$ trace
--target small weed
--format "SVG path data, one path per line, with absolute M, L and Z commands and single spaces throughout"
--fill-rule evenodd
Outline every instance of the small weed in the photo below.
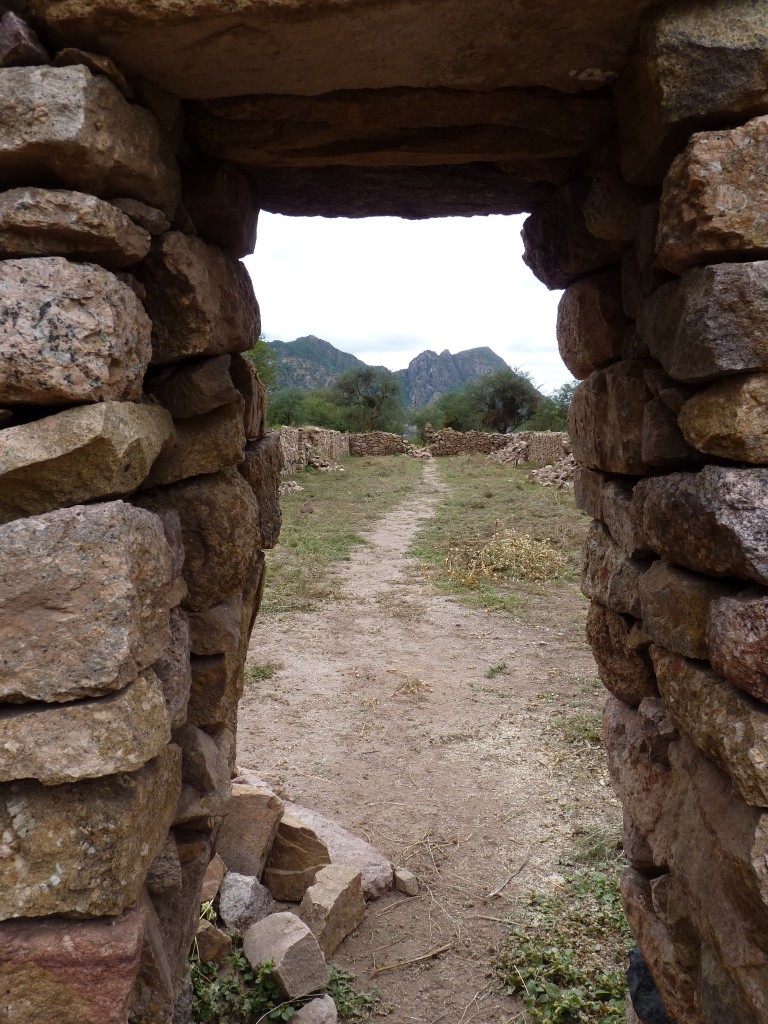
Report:
M 589 867 L 598 867 L 602 865 L 618 864 L 623 854 L 623 845 L 621 831 L 618 827 L 613 827 L 601 824 L 584 825 L 575 832 L 572 844 L 570 849 L 564 858 L 564 862 Z
M 283 666 L 282 663 L 270 662 L 263 665 L 251 665 L 246 668 L 245 676 L 246 682 L 253 682 L 271 680 Z
M 393 696 L 399 696 L 412 697 L 418 699 L 424 699 L 427 693 L 432 691 L 432 685 L 421 680 L 415 676 L 410 676 L 394 691 Z
M 489 679 L 493 679 L 500 675 L 507 674 L 509 670 L 508 664 L 503 661 L 494 666 L 490 667 L 485 674 L 485 678 Z
M 374 1010 L 378 1013 L 390 1013 L 389 1009 L 382 1006 L 380 993 L 376 990 L 366 993 L 359 992 L 352 986 L 355 976 L 332 964 L 329 971 L 330 976 L 328 991 L 335 1003 L 339 1014 L 343 1020 L 353 1022 L 367 1019 Z
M 585 710 L 578 710 L 572 714 L 555 718 L 552 722 L 552 726 L 560 731 L 567 742 L 572 745 L 585 745 L 593 747 L 602 747 L 602 732 L 601 715 L 597 712 Z

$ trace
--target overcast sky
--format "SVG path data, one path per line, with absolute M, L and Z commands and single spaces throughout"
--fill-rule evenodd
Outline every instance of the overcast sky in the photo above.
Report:
M 289 341 L 312 333 L 367 362 L 400 370 L 423 349 L 458 351 L 483 345 L 489 346 L 512 366 L 529 371 L 537 385 L 547 394 L 571 378 L 558 354 L 555 333 L 556 311 L 560 293 L 547 291 L 522 262 L 520 231 L 524 218 L 500 216 L 409 221 L 392 218 L 341 219 L 291 218 L 261 213 L 256 253 L 245 260 L 254 282 L 267 339 Z

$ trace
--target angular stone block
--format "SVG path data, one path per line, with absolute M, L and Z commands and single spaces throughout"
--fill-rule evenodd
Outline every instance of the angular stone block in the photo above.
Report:
M 582 465 L 592 469 L 627 474 L 642 475 L 649 468 L 642 455 L 642 432 L 645 407 L 652 397 L 643 372 L 654 364 L 644 360 L 625 360 L 595 372 L 576 389 L 569 411 L 568 424 L 575 459 Z
M 192 682 L 190 655 L 189 624 L 185 613 L 180 607 L 173 607 L 170 612 L 170 640 L 164 651 L 152 667 L 161 684 L 165 700 L 171 727 L 176 728 L 184 724 L 187 717 L 187 710 Z
M 322 952 L 310 929 L 294 914 L 284 912 L 272 915 L 250 927 L 246 933 L 243 945 L 243 952 L 254 969 L 271 960 L 274 964 L 272 976 L 285 996 L 290 999 L 309 994 L 326 986 L 328 982 L 328 972 Z
M 259 208 L 254 188 L 245 173 L 239 168 L 231 164 L 215 161 L 199 161 L 192 166 L 184 169 L 182 183 L 184 204 L 201 238 L 228 251 L 237 259 L 253 253 L 256 242 Z
M 228 870 L 260 878 L 262 874 L 284 812 L 284 802 L 265 785 L 243 784 L 235 780 L 231 787 L 231 798 L 226 815 L 217 837 L 217 852 L 226 865 Z
M 253 924 L 266 918 L 275 908 L 275 903 L 269 890 L 259 882 L 257 878 L 228 870 L 222 882 L 219 899 L 219 912 L 228 929 L 244 932 Z
M 199 238 L 173 231 L 156 239 L 144 265 L 142 278 L 147 290 L 146 306 L 153 323 L 153 362 L 157 364 L 171 363 L 190 356 L 215 355 L 248 350 L 261 333 L 260 315 L 250 278 L 243 264 L 218 248 L 207 245 Z
M 242 695 L 244 684 L 242 659 L 224 654 L 208 656 L 191 656 L 192 683 L 187 711 L 187 720 L 189 724 L 208 729 L 217 729 L 226 726 Z
M 141 767 L 157 755 L 170 739 L 170 729 L 161 687 L 151 670 L 147 669 L 136 681 L 114 695 L 55 706 L 35 704 L 25 704 L 0 710 L 0 782 L 22 779 L 35 779 L 48 786 L 131 771 Z
M 252 489 L 258 503 L 261 541 L 260 547 L 267 550 L 275 547 L 278 541 L 282 523 L 279 489 L 284 462 L 284 458 L 279 432 L 271 432 L 264 437 L 246 442 L 245 458 L 238 468 Z
M 5 70 L 0 81 L 0 182 L 6 185 L 22 184 L 45 175 L 64 186 L 100 196 L 128 196 L 152 204 L 170 215 L 175 211 L 180 195 L 179 173 L 169 143 L 149 111 L 129 103 L 110 81 L 80 65 L 71 67 L 14 68 Z
M 638 622 L 593 601 L 587 617 L 586 632 L 587 641 L 591 646 L 601 680 L 608 690 L 622 701 L 636 708 L 644 698 L 656 696 L 658 692 L 652 665 L 647 650 L 637 647 Z
M 614 541 L 630 559 L 644 558 L 652 553 L 647 541 L 638 528 L 638 525 L 631 513 L 631 502 L 634 484 L 624 479 L 607 479 L 603 484 L 599 501 L 601 513 L 599 517 L 605 524 Z
M 768 262 L 726 263 L 693 269 L 685 273 L 680 280 L 661 285 L 640 310 L 638 322 L 642 338 L 653 356 L 675 380 L 687 382 L 708 382 L 724 375 L 768 369 L 768 340 L 764 328 L 768 307 Z
M 642 574 L 647 570 L 649 563 L 628 558 L 615 543 L 602 523 L 594 522 L 589 529 L 585 549 L 585 563 L 581 581 L 581 590 L 586 597 L 616 611 L 639 619 L 641 615 L 639 585 Z
M 125 1024 L 131 992 L 139 966 L 144 932 L 144 912 L 138 907 L 134 907 L 119 916 L 90 921 L 55 919 L 36 921 L 3 922 L 0 926 L 0 984 L 3 994 L 3 1014 L 7 1024 L 55 1021 L 59 1024 Z
M 175 437 L 155 461 L 144 484 L 145 487 L 162 486 L 192 477 L 216 473 L 242 461 L 245 442 L 243 426 L 243 413 L 244 403 L 240 395 L 236 395 L 234 401 L 202 416 L 189 417 L 179 421 L 175 429 Z
M 309 886 L 313 884 L 318 872 L 322 867 L 331 863 L 328 847 L 311 826 L 307 825 L 289 812 L 284 812 L 267 858 L 263 874 L 264 883 L 276 899 L 291 902 L 300 902 Z
M 171 579 L 171 555 L 159 518 L 121 502 L 76 507 L 10 523 L 0 528 L 0 646 L 4 652 L 0 667 L 0 698 L 14 702 L 37 700 L 57 702 L 98 695 L 124 687 L 160 656 L 168 641 L 168 590 Z
M 239 591 L 229 599 L 201 612 L 189 613 L 190 638 L 191 648 L 195 655 L 235 654 L 241 649 L 243 642 L 241 627 L 243 616 L 243 595 Z
M 54 67 L 65 67 L 81 65 L 85 67 L 95 75 L 103 75 L 130 101 L 135 100 L 135 91 L 125 76 L 110 58 L 100 54 L 74 47 L 65 47 L 56 52 L 53 62 Z
M 151 323 L 135 293 L 108 271 L 90 264 L 74 264 L 58 256 L 4 261 L 0 278 L 0 403 L 65 404 L 87 402 L 138 400 L 141 396 L 142 379 L 151 355 Z
M 622 337 L 629 323 L 623 310 L 620 274 L 616 271 L 610 271 L 582 279 L 569 286 L 560 300 L 557 321 L 557 338 L 561 358 L 574 377 L 583 381 L 594 371 L 605 367 L 621 359 Z
M 138 900 L 148 866 L 164 844 L 180 788 L 180 750 L 171 744 L 139 771 L 49 788 L 31 780 L 8 783 L 0 791 L 0 833 L 4 855 L 0 860 L 0 920 L 16 917 L 37 917 L 55 914 L 86 917 L 119 914 Z
M 362 888 L 362 878 L 359 870 L 339 864 L 331 864 L 321 869 L 316 876 L 314 883 L 307 889 L 299 908 L 299 915 L 316 937 L 325 957 L 330 958 L 344 939 L 361 924 L 365 916 L 365 905 Z
M 131 220 L 153 236 L 163 234 L 170 229 L 171 223 L 162 211 L 129 197 L 110 198 L 111 204 L 126 214 Z
M 690 736 L 697 747 L 727 773 L 744 800 L 752 806 L 768 807 L 768 712 L 715 673 L 707 664 L 685 659 L 654 645 L 651 652 L 660 691 L 673 723 Z
M 226 865 L 217 852 L 213 857 L 208 866 L 205 873 L 201 895 L 201 903 L 211 902 L 215 899 L 219 892 L 224 878 L 227 872 Z
M 675 653 L 694 659 L 707 659 L 709 655 L 706 633 L 711 607 L 717 600 L 733 593 L 734 586 L 673 566 L 662 560 L 655 560 L 640 581 L 639 588 L 642 617 L 644 630 L 655 643 Z
M 230 781 L 229 768 L 213 738 L 195 726 L 187 724 L 174 732 L 174 741 L 182 748 L 182 787 L 173 822 L 173 827 L 207 828 L 215 819 L 219 819 L 225 811 L 229 801 Z
M 179 513 L 185 552 L 184 577 L 190 590 L 183 606 L 193 612 L 203 610 L 227 599 L 242 586 L 255 563 L 259 544 L 258 507 L 253 493 L 236 469 L 231 468 L 217 474 L 194 478 L 143 493 L 136 500 L 137 504 L 154 511 L 174 510 Z
M 3 430 L 0 452 L 0 523 L 94 500 L 114 498 L 130 494 L 145 480 L 163 448 L 173 440 L 174 428 L 170 415 L 160 406 L 122 402 L 104 402 L 93 405 L 74 407 L 47 417 Z
M 229 373 L 231 360 L 229 354 L 208 359 L 192 360 L 174 366 L 151 370 L 145 387 L 171 414 L 175 421 L 203 415 L 233 402 L 237 393 Z
M 761 588 L 751 587 L 737 594 L 719 598 L 710 605 L 706 636 L 710 659 L 715 670 L 730 682 L 763 702 L 768 704 L 768 593 Z
M 209 920 L 202 920 L 199 924 L 195 939 L 200 960 L 204 963 L 223 963 L 231 951 L 232 947 L 232 940 L 230 936 L 216 927 Z
M 152 897 L 160 896 L 177 888 L 181 885 L 181 868 L 176 841 L 172 831 L 167 836 L 163 846 L 150 865 L 145 880 L 145 888 Z
M 245 403 L 243 419 L 246 439 L 256 439 L 262 437 L 266 429 L 266 417 L 268 398 L 267 390 L 260 380 L 254 363 L 246 356 L 236 353 L 231 356 L 230 373 L 234 385 L 242 396 Z
M 95 262 L 111 270 L 122 269 L 143 259 L 149 251 L 151 239 L 149 234 L 113 205 L 93 196 L 77 192 L 26 187 L 13 189 L 0 194 L 0 255 L 4 258 L 47 256 L 63 256 L 74 260 Z
M 16 66 L 29 66 L 47 64 L 50 58 L 32 28 L 20 17 L 12 11 L 7 11 L 0 20 L 0 67 L 4 68 Z
M 409 896 L 416 896 L 419 892 L 419 885 L 417 876 L 407 869 L 401 868 L 394 868 L 394 886 L 395 890 Z
M 294 1018 L 296 1024 L 337 1024 L 338 1019 L 338 1013 L 336 1005 L 332 997 L 327 994 L 319 998 L 312 1000 L 299 1009 Z
M 768 532 L 763 511 L 768 501 L 768 469 L 735 469 L 711 465 L 696 473 L 678 473 L 642 480 L 635 486 L 632 502 L 632 513 L 649 544 L 661 557 L 672 563 L 716 576 L 734 576 L 768 583 Z
M 760 373 L 723 379 L 697 393 L 682 406 L 678 421 L 687 441 L 701 452 L 731 460 L 756 464 L 768 462 L 768 373 Z

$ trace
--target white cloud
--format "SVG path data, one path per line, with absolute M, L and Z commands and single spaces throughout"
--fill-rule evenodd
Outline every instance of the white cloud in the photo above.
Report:
M 409 221 L 392 218 L 345 219 L 295 218 L 261 214 L 256 254 L 246 259 L 261 306 L 266 337 L 288 341 L 312 333 L 370 363 L 401 369 L 423 349 L 458 351 L 482 345 L 489 346 L 513 366 L 529 371 L 538 385 L 547 393 L 571 377 L 558 355 L 555 333 L 556 308 L 560 293 L 550 293 L 523 264 L 520 231 L 524 217 L 500 216 Z

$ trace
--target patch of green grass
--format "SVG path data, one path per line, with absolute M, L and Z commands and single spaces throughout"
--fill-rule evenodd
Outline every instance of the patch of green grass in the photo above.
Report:
M 634 944 L 620 903 L 618 863 L 614 862 L 587 869 L 568 869 L 563 882 L 550 892 L 531 894 L 515 920 L 494 965 L 496 973 L 507 993 L 523 998 L 530 1024 L 623 1024 L 625 1013 L 627 954 Z
M 494 463 L 482 456 L 435 459 L 440 477 L 450 488 L 433 518 L 420 530 L 410 551 L 441 590 L 457 595 L 466 603 L 492 610 L 518 611 L 532 598 L 579 579 L 587 519 L 576 507 L 572 493 L 539 486 L 528 479 L 529 468 Z
M 500 675 L 508 673 L 509 669 L 507 662 L 500 662 L 499 664 L 489 667 L 485 674 L 485 678 L 489 679 L 493 679 Z
M 279 545 L 268 555 L 268 574 L 261 614 L 312 610 L 322 601 L 336 597 L 338 592 L 335 564 L 348 559 L 353 548 L 364 541 L 360 533 L 413 493 L 423 478 L 423 464 L 418 460 L 402 457 L 382 458 L 351 458 L 344 460 L 344 473 L 307 470 L 294 477 L 305 490 L 284 496 L 282 500 L 283 524 Z M 311 503 L 313 514 L 302 514 L 299 509 L 306 501 Z
M 568 715 L 554 717 L 551 723 L 551 727 L 558 730 L 569 744 L 593 747 L 602 747 L 602 718 L 600 712 L 584 709 L 580 709 Z
M 353 975 L 332 964 L 329 969 L 329 982 L 327 990 L 335 1002 L 338 1013 L 342 1020 L 353 1022 L 367 1020 L 373 1012 L 382 1015 L 390 1013 L 390 1009 L 382 1005 L 380 993 L 376 990 L 366 993 L 362 993 L 355 989 L 352 983 L 355 979 Z
M 621 829 L 618 825 L 594 824 L 582 825 L 575 833 L 571 846 L 564 860 L 570 864 L 592 867 L 619 864 L 623 855 L 623 843 Z
M 245 679 L 247 683 L 264 681 L 272 679 L 283 666 L 281 663 L 273 662 L 269 662 L 262 665 L 255 664 L 247 666 L 245 673 Z

